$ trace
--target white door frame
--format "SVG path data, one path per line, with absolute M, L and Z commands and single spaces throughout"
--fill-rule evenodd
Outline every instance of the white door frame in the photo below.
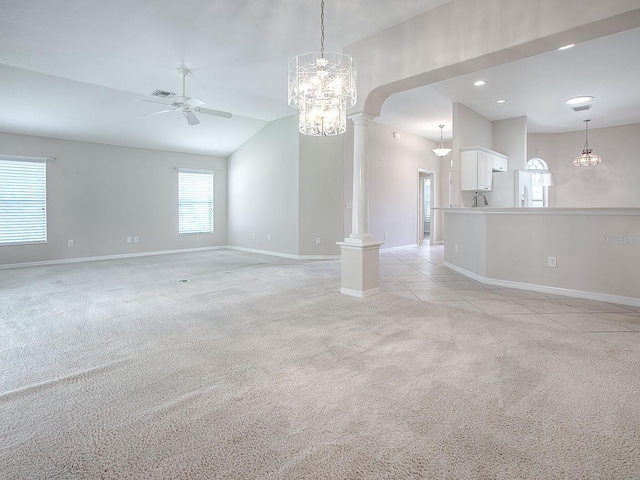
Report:
M 436 202 L 438 197 L 437 194 L 438 188 L 436 172 L 432 170 L 419 168 L 417 173 L 418 179 L 418 205 L 417 232 L 416 238 L 417 246 L 421 244 L 424 238 L 424 182 L 423 178 L 430 177 L 430 202 L 432 211 L 431 216 L 430 237 L 429 241 L 430 245 L 434 245 L 437 237 L 437 211 L 432 210 L 439 205 Z

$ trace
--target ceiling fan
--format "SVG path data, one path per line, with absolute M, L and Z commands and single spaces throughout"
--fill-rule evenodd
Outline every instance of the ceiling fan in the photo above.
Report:
M 172 93 L 159 90 L 156 90 L 152 95 L 171 100 L 171 104 L 160 101 L 141 99 L 141 101 L 163 105 L 170 108 L 144 115 L 145 116 L 161 114 L 174 111 L 182 112 L 189 125 L 196 125 L 200 123 L 194 112 L 227 118 L 231 118 L 232 114 L 227 112 L 203 108 L 205 102 L 199 98 L 186 96 L 186 77 L 191 73 L 189 69 L 182 67 L 177 69 L 177 73 L 182 77 L 182 95 L 179 96 Z

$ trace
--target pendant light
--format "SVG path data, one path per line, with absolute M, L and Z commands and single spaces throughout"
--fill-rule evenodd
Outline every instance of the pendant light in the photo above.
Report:
M 321 1 L 321 47 L 320 52 L 312 52 L 296 56 L 289 62 L 288 75 L 288 104 L 299 111 L 299 132 L 306 135 L 317 136 L 327 136 L 338 135 L 346 131 L 346 109 L 356 104 L 356 62 L 348 55 L 324 51 L 324 0 Z
M 432 150 L 436 155 L 440 157 L 444 157 L 451 152 L 451 148 L 445 148 L 443 145 L 443 131 L 444 125 L 438 125 L 441 130 L 441 135 L 439 147 Z
M 592 149 L 589 148 L 588 143 L 588 125 L 589 119 L 585 120 L 586 125 L 586 134 L 585 143 L 580 155 L 573 160 L 572 165 L 575 166 L 584 166 L 597 165 L 601 163 L 601 158 L 599 155 L 592 153 Z

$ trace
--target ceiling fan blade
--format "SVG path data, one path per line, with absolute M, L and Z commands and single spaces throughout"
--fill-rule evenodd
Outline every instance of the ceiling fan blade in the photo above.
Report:
M 176 110 L 175 108 L 171 108 L 171 109 L 162 110 L 157 112 L 153 112 L 148 114 L 143 115 L 143 116 L 147 116 L 156 115 L 164 113 L 171 112 Z
M 184 106 L 185 105 L 191 108 L 194 108 L 204 104 L 205 103 L 203 100 L 194 97 L 184 102 Z
M 214 110 L 206 108 L 196 107 L 198 108 L 194 108 L 194 111 L 202 113 L 209 115 L 212 115 L 227 118 L 231 118 L 232 114 L 231 113 L 222 111 Z
M 152 100 L 142 99 L 138 99 L 138 101 L 163 105 L 167 106 L 172 105 L 172 102 L 169 102 L 169 103 Z
M 200 123 L 200 122 L 192 111 L 184 111 L 182 112 L 185 117 L 186 118 L 189 125 L 196 125 Z

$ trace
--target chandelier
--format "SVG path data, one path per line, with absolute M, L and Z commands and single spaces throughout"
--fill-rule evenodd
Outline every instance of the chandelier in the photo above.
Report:
M 445 148 L 443 145 L 443 131 L 444 125 L 438 125 L 441 130 L 441 135 L 439 147 L 432 150 L 436 155 L 442 158 L 452 151 L 451 150 L 450 148 Z
M 575 166 L 584 166 L 597 165 L 601 163 L 601 158 L 599 155 L 592 153 L 592 149 L 588 148 L 588 125 L 589 119 L 585 120 L 586 125 L 586 134 L 585 143 L 580 155 L 573 160 L 572 165 Z
M 329 136 L 343 134 L 346 130 L 346 109 L 356 104 L 356 62 L 348 55 L 324 51 L 324 0 L 321 1 L 321 52 L 314 52 L 298 55 L 289 62 L 288 75 L 288 105 L 299 110 L 299 132 L 306 135 L 317 136 Z

